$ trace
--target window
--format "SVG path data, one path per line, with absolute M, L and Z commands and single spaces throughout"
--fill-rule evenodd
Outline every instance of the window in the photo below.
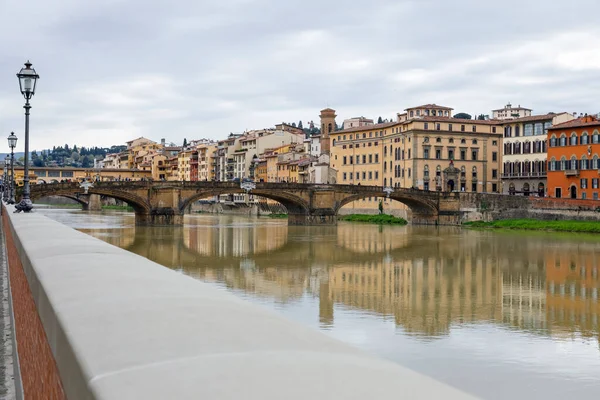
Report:
M 346 181 L 347 179 L 347 173 L 344 172 L 343 175 L 343 180 Z
M 346 165 L 347 163 L 347 157 L 345 156 L 343 156 L 343 165 Z
M 408 149 L 408 159 L 412 158 L 411 157 L 411 149 Z
M 475 161 L 477 160 L 477 150 L 472 150 L 472 160 Z
M 439 130 L 437 131 L 441 130 L 441 124 L 437 123 L 436 126 L 436 130 Z
M 454 160 L 454 149 L 448 149 L 448 157 L 450 160 Z
M 497 178 L 497 169 L 492 169 L 492 178 L 495 179 Z
M 559 146 L 566 146 L 567 144 L 567 139 L 565 134 L 562 134 L 559 141 Z
M 375 154 L 375 163 L 379 163 L 379 154 Z
M 449 124 L 448 126 L 448 130 L 450 131 L 454 131 L 453 130 L 452 124 Z
M 497 184 L 495 183 L 493 183 L 492 186 L 492 192 L 496 193 L 498 192 L 497 188 Z
M 366 155 L 362 155 L 362 163 L 365 164 L 367 163 L 367 157 Z
M 357 165 L 360 164 L 360 155 L 356 155 L 356 163 Z
M 373 178 L 372 171 L 369 171 L 369 180 L 372 180 Z
M 426 148 L 424 149 L 423 150 L 423 158 L 428 159 L 429 159 L 429 150 L 430 149 Z
M 441 159 L 441 149 L 436 149 L 436 159 Z
M 472 127 L 472 132 L 476 132 L 476 127 L 474 124 Z
M 598 192 L 594 192 L 593 195 L 593 200 L 598 200 Z
M 599 135 L 598 131 L 594 131 L 593 135 L 592 136 L 592 143 L 596 144 L 599 143 Z
M 580 188 L 583 189 L 587 189 L 587 178 L 584 178 L 580 179 Z
M 492 127 L 492 133 L 496 133 L 496 127 Z
M 472 184 L 472 192 L 477 192 L 477 184 L 478 183 L 474 182 Z
M 586 145 L 589 144 L 589 137 L 587 133 L 588 132 L 583 132 L 580 140 L 582 145 Z
M 373 158 L 372 154 L 369 154 L 369 163 L 372 163 L 373 162 Z
M 477 177 L 477 167 L 473 167 L 472 170 L 472 177 L 474 181 Z
M 542 135 L 544 132 L 543 123 L 535 123 L 534 128 L 534 135 Z
M 524 128 L 523 136 L 533 136 L 533 132 L 534 126 L 533 124 L 526 124 L 525 123 Z
M 577 139 L 577 135 L 574 133 L 572 133 L 570 139 L 570 145 L 577 145 L 578 143 Z
M 552 135 L 551 139 L 550 140 L 550 147 L 556 147 L 557 145 L 557 139 L 555 135 Z
M 437 137 L 436 139 L 436 143 L 441 143 L 441 141 L 442 141 L 440 137 Z
M 461 131 L 464 132 L 465 130 L 465 125 L 461 125 Z
M 477 145 L 477 140 L 475 139 L 473 139 L 472 142 L 473 145 Z
M 466 139 L 462 138 L 464 139 L 461 139 L 461 144 L 466 144 Z
M 599 178 L 592 178 L 592 187 L 593 189 L 597 189 L 599 185 Z
M 576 170 L 577 168 L 578 161 L 577 160 L 574 156 L 570 161 L 570 169 L 572 170 Z
M 424 129 L 427 130 L 428 130 L 428 123 L 424 123 Z
M 362 179 L 365 180 L 366 180 L 366 173 L 364 170 L 362 173 Z
M 460 160 L 466 160 L 466 150 L 462 149 L 460 151 Z
M 379 174 L 378 171 L 375 171 L 375 179 L 378 179 L 379 178 Z
M 492 152 L 492 161 L 497 161 L 497 152 Z

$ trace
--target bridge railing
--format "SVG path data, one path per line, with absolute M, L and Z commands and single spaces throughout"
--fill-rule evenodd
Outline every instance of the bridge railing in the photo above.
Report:
M 61 398 L 47 386 L 52 379 L 52 366 L 56 365 L 64 393 L 68 399 L 232 399 L 310 399 L 393 397 L 400 393 L 410 399 L 469 398 L 466 394 L 394 363 L 375 358 L 302 325 L 287 320 L 275 313 L 251 304 L 223 291 L 72 229 L 35 213 L 13 214 L 13 206 L 4 209 L 4 230 L 11 259 L 11 278 L 22 275 L 30 290 L 13 286 L 13 298 L 20 300 L 29 295 L 36 308 L 24 322 L 17 322 L 17 340 L 19 351 L 36 351 L 25 344 L 35 332 L 38 338 L 46 338 L 51 351 L 46 360 L 41 353 L 20 359 L 26 399 L 43 396 Z M 36 372 L 32 365 L 48 365 L 49 371 Z

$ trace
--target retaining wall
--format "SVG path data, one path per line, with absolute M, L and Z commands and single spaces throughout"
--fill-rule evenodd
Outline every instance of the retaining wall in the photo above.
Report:
M 4 232 L 10 234 L 9 247 L 11 279 L 17 322 L 17 343 L 27 398 L 62 399 L 64 393 L 68 399 L 265 399 L 353 399 L 402 397 L 413 399 L 448 399 L 471 398 L 467 394 L 391 362 L 372 357 L 305 326 L 291 322 L 273 312 L 248 303 L 228 293 L 67 227 L 35 213 L 13 215 L 10 205 L 4 214 Z M 35 357 L 24 357 L 27 351 Z

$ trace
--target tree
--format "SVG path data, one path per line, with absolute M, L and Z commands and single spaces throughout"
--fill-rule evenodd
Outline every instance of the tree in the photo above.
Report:
M 485 120 L 486 118 L 487 117 L 483 114 L 480 114 L 477 118 L 477 120 Z
M 33 159 L 33 166 L 36 167 L 44 167 L 45 165 L 45 164 L 42 158 L 37 158 Z
M 298 123 L 297 127 L 300 129 L 303 129 L 303 125 L 301 119 Z
M 78 152 L 74 151 L 71 154 L 71 158 L 75 161 L 79 161 L 80 157 L 80 154 Z
M 184 148 L 187 147 L 187 140 L 185 137 L 183 141 L 183 146 Z
M 295 122 L 292 122 L 291 125 L 292 127 L 296 127 L 296 126 Z
M 379 207 L 378 205 L 379 210 L 379 214 L 383 214 L 384 209 L 383 208 L 383 201 L 380 200 L 379 203 Z
M 457 114 L 456 115 L 455 113 L 454 118 L 460 119 L 464 119 L 471 120 L 472 118 L 473 117 L 469 114 L 462 112 Z
M 82 158 L 82 167 L 85 168 L 89 168 L 93 166 L 93 157 L 88 155 Z
M 377 122 L 379 124 L 383 123 L 382 117 L 380 116 L 379 115 Z

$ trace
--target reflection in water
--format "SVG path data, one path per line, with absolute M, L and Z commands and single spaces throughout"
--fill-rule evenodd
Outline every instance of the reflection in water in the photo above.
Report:
M 599 239 L 585 235 L 471 231 L 456 228 L 390 227 L 341 223 L 337 227 L 288 227 L 285 221 L 249 219 L 229 216 L 187 216 L 185 227 L 134 227 L 129 219 L 113 228 L 87 230 L 85 224 L 78 224 L 82 217 L 69 217 L 64 221 L 96 237 L 202 280 L 219 283 L 250 299 L 276 300 L 280 310 L 293 316 L 308 307 L 321 328 L 331 330 L 333 334 L 487 398 L 503 398 L 503 392 L 488 394 L 488 386 L 471 376 L 478 374 L 482 365 L 497 363 L 505 369 L 490 371 L 525 386 L 539 387 L 524 379 L 535 375 L 536 383 L 546 385 L 544 398 L 557 398 L 571 392 L 586 398 L 587 394 L 600 390 L 599 380 L 590 380 L 590 376 L 600 376 L 599 315 Z M 559 354 L 555 346 L 539 352 L 532 350 L 551 341 L 585 343 L 585 352 L 578 349 Z M 375 320 L 385 324 L 393 320 L 395 332 L 386 340 L 380 332 L 368 339 Z M 439 367 L 439 358 L 445 351 L 462 365 L 463 376 L 452 368 Z M 526 347 L 515 356 L 519 360 L 500 361 L 509 357 L 503 352 L 491 354 L 505 342 L 514 343 L 511 348 Z M 402 347 L 397 335 L 426 340 L 427 345 Z M 459 355 L 452 353 L 463 337 L 476 336 Z M 546 360 L 542 370 L 531 369 L 542 354 L 544 357 L 559 356 L 561 361 Z M 476 355 L 468 356 L 479 339 L 483 344 Z M 570 366 L 566 373 L 561 365 L 564 361 Z M 567 386 L 567 374 L 575 386 Z M 399 355 L 394 353 L 399 347 L 404 349 Z

